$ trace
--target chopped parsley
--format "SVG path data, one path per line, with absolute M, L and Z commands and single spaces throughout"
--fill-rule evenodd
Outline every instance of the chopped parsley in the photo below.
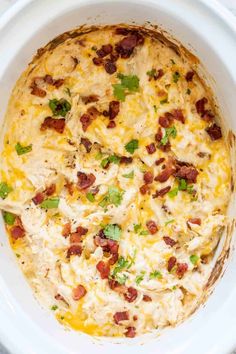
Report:
M 90 192 L 88 192 L 87 194 L 86 192 L 86 197 L 90 202 L 94 202 L 95 200 L 95 199 L 94 195 Z
M 168 192 L 168 196 L 171 198 L 173 198 L 177 195 L 179 191 L 187 191 L 187 193 L 192 194 L 193 194 L 194 190 L 193 192 L 193 185 L 188 185 L 185 179 L 178 179 L 178 187 L 175 188 Z
M 105 234 L 106 238 L 108 238 L 115 241 L 119 241 L 121 236 L 121 229 L 119 225 L 115 224 L 107 224 L 103 230 L 104 234 Z
M 108 206 L 109 205 L 114 204 L 116 207 L 120 205 L 122 201 L 124 192 L 119 190 L 117 187 L 113 186 L 109 186 L 108 191 L 107 193 L 99 204 L 99 206 L 103 207 L 103 208 Z
M 154 270 L 156 271 L 151 272 L 149 276 L 150 279 L 157 279 L 155 278 L 160 279 L 162 278 L 162 275 L 160 271 Z
M 139 145 L 139 143 L 137 139 L 134 139 L 132 140 L 125 145 L 125 147 L 126 151 L 130 153 L 131 154 L 133 154 L 136 149 L 138 149 Z
M 65 117 L 67 113 L 71 110 L 71 105 L 66 99 L 62 98 L 60 100 L 56 99 L 49 100 L 49 106 L 54 116 L 60 116 Z
M 134 227 L 134 232 L 137 233 L 138 233 L 142 226 L 141 224 L 135 224 Z
M 176 83 L 177 83 L 180 77 L 180 75 L 178 71 L 177 70 L 174 74 L 173 72 L 172 79 L 173 77 L 173 82 Z
M 148 230 L 144 230 L 140 231 L 139 235 L 143 235 L 141 236 L 148 235 L 149 234 Z
M 12 187 L 8 186 L 7 183 L 3 182 L 1 182 L 0 185 L 0 197 L 3 199 L 5 199 L 11 191 L 13 191 Z
M 9 212 L 5 211 L 3 212 L 3 216 L 4 222 L 8 225 L 13 225 L 15 221 L 16 216 L 13 214 Z
M 165 226 L 166 226 L 174 222 L 175 220 L 176 219 L 173 219 L 169 220 L 165 222 Z
M 127 75 L 119 74 L 116 76 L 120 79 L 120 83 L 118 84 L 114 84 L 113 87 L 113 93 L 116 98 L 121 101 L 125 101 L 126 94 L 138 91 L 139 87 L 139 78 L 135 75 Z
M 157 72 L 155 71 L 157 70 L 153 68 L 153 70 L 152 68 L 149 72 L 148 70 L 146 74 L 150 77 L 154 77 L 155 76 Z
M 131 171 L 131 172 L 127 174 L 126 174 L 121 175 L 125 178 L 132 179 L 134 178 L 134 171 Z
M 131 268 L 131 267 L 134 263 L 136 255 L 136 249 L 132 257 L 125 258 L 122 256 L 120 256 L 113 271 L 111 275 L 111 277 L 116 279 L 119 283 L 119 280 L 116 278 L 119 277 L 121 281 L 122 278 L 120 277 L 123 277 L 123 281 L 125 276 L 125 281 L 128 277 L 126 275 L 122 274 L 123 275 L 117 274 L 119 273 L 123 271 L 123 270 L 127 270 Z
M 100 150 L 96 155 L 95 158 L 96 160 L 100 160 L 104 155 L 103 154 Z
M 101 164 L 100 164 L 102 168 L 106 168 L 107 167 L 109 163 L 113 163 L 118 164 L 120 163 L 120 157 L 119 157 L 116 155 L 113 155 L 109 156 L 105 158 L 101 161 Z
M 170 137 L 176 138 L 177 134 L 177 130 L 176 130 L 175 126 L 170 127 L 165 129 L 165 134 L 163 138 L 162 138 L 160 143 L 162 144 L 160 145 L 166 145 L 168 142 Z
M 22 155 L 27 153 L 31 151 L 32 151 L 32 144 L 31 144 L 27 146 L 22 146 L 19 142 L 15 145 L 15 149 L 18 155 Z
M 200 256 L 195 255 L 191 255 L 190 258 L 189 258 L 192 264 L 195 265 L 198 263 L 199 257 Z
M 140 224 L 135 224 L 134 227 L 134 231 L 136 234 L 143 235 L 147 235 L 149 234 L 148 230 L 142 230 L 142 225 Z
M 142 281 L 143 281 L 145 273 L 145 271 L 143 271 L 139 274 L 141 275 L 136 276 L 135 281 L 138 286 Z
M 58 309 L 58 306 L 57 305 L 53 305 L 51 308 L 52 311 L 54 311 Z
M 58 208 L 60 200 L 58 197 L 53 197 L 51 198 L 45 199 L 40 205 L 41 208 L 46 209 L 51 209 Z

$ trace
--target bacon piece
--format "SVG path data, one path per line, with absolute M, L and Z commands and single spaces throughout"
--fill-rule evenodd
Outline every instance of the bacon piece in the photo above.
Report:
M 166 244 L 171 247 L 175 246 L 175 245 L 177 242 L 168 236 L 164 236 L 163 239 Z
M 85 96 L 81 97 L 83 103 L 86 105 L 90 103 L 93 103 L 98 101 L 99 100 L 99 96 L 95 94 L 87 96 Z
M 86 114 L 83 114 L 80 118 L 80 123 L 81 121 L 83 131 L 85 132 L 90 125 L 91 125 L 92 121 L 91 117 L 90 115 L 85 113 Z
M 206 97 L 203 97 L 203 98 L 199 100 L 195 103 L 196 109 L 198 114 L 203 115 L 205 111 L 205 103 L 206 105 L 208 101 Z
M 58 88 L 63 85 L 65 80 L 63 79 L 58 79 L 53 82 L 53 87 L 54 85 L 57 89 Z
M 108 113 L 109 115 L 109 119 L 113 120 L 118 114 L 120 109 L 120 102 L 118 101 L 111 101 L 109 104 L 109 109 Z
M 115 121 L 110 121 L 107 126 L 108 129 L 112 129 L 116 127 L 116 125 Z
M 138 316 L 136 315 L 133 316 L 133 321 L 137 321 L 138 320 Z
M 168 163 L 166 167 L 155 177 L 155 181 L 161 182 L 162 183 L 166 182 L 169 178 L 169 177 L 175 173 L 176 169 L 172 164 Z
M 153 80 L 157 80 L 161 78 L 164 74 L 164 73 L 163 69 L 158 69 L 156 73 L 157 74 L 154 74 L 153 78 L 155 79 Z
M 199 173 L 198 173 L 197 169 L 193 166 L 180 166 L 182 167 L 178 168 L 176 174 L 175 172 L 175 177 L 179 178 L 184 179 L 190 183 L 196 183 L 197 177 Z
M 103 63 L 103 59 L 101 58 L 96 57 L 92 59 L 94 64 L 94 65 L 99 66 L 101 66 Z
M 20 226 L 21 225 L 17 225 L 13 226 L 10 230 L 11 236 L 14 240 L 20 239 L 18 238 L 23 238 L 25 235 L 25 231 L 22 225 Z
M 45 191 L 44 191 L 47 196 L 50 196 L 54 194 L 56 190 L 56 185 L 54 184 L 52 184 L 46 188 Z
M 43 79 L 45 82 L 45 83 L 53 85 L 54 81 L 51 75 L 46 74 Z
M 70 235 L 71 231 L 71 225 L 69 221 L 68 223 L 64 224 L 62 231 L 62 236 L 64 237 L 68 237 Z
M 80 143 L 81 141 L 81 143 L 85 148 L 87 153 L 88 153 L 90 152 L 92 148 L 92 144 L 90 140 L 87 138 L 82 137 Z
M 106 60 L 104 64 L 105 71 L 109 74 L 111 75 L 117 71 L 117 69 L 116 65 L 113 61 L 109 60 Z
M 170 127 L 170 126 L 173 122 L 173 115 L 171 113 L 167 112 L 163 115 L 165 116 L 160 116 L 159 119 L 159 123 L 163 128 L 167 128 Z
M 177 263 L 176 274 L 177 275 L 179 279 L 181 279 L 187 271 L 188 269 L 188 265 L 185 263 Z
M 124 295 L 125 300 L 129 302 L 130 303 L 134 301 L 135 301 L 136 297 L 137 299 L 138 293 L 136 289 L 132 287 L 128 287 L 127 291 Z
M 149 185 L 145 184 L 141 186 L 140 189 L 141 194 L 143 195 L 147 194 L 150 190 L 150 189 Z
M 73 233 L 71 233 L 70 236 L 70 244 L 77 244 L 81 242 L 82 241 L 82 237 L 79 233 L 75 232 Z
M 207 122 L 211 122 L 214 118 L 214 114 L 209 110 L 205 110 L 203 114 L 202 115 L 202 119 Z
M 134 338 L 136 334 L 136 328 L 131 326 L 126 328 L 126 332 L 124 333 L 126 337 L 130 338 Z
M 194 72 L 192 71 L 188 71 L 185 76 L 186 81 L 188 82 L 192 81 L 194 74 Z
M 82 253 L 82 246 L 80 245 L 73 245 L 69 247 L 67 251 L 67 258 L 69 258 L 74 255 L 76 255 L 80 256 Z
M 74 190 L 73 186 L 74 186 L 73 182 L 71 182 L 67 179 L 66 178 L 66 182 L 64 186 L 65 186 L 65 187 L 68 191 L 70 195 L 73 195 Z
M 183 125 L 185 122 L 185 118 L 181 109 L 176 109 L 172 110 L 171 114 L 172 114 L 174 119 L 181 122 Z
M 92 173 L 88 174 L 81 172 L 79 172 L 77 173 L 78 179 L 77 185 L 80 190 L 83 190 L 88 188 L 92 185 L 93 185 L 96 179 L 96 178 Z
M 64 298 L 61 294 L 57 293 L 54 297 L 57 301 L 58 300 L 66 302 Z
M 121 156 L 120 160 L 120 164 L 123 164 L 121 163 L 125 164 L 129 164 L 133 162 L 133 158 L 131 157 Z
M 120 294 L 124 295 L 126 293 L 127 289 L 128 288 L 124 285 L 119 284 L 116 280 L 112 279 L 109 278 L 108 280 L 108 284 L 110 288 L 111 289 Z
M 152 300 L 152 298 L 151 297 L 147 295 L 143 295 L 143 301 L 147 302 L 151 302 Z
M 163 162 L 165 161 L 165 158 L 159 158 L 159 159 L 155 161 L 155 165 L 158 166 Z
M 156 233 L 158 231 L 158 227 L 155 221 L 151 220 L 150 220 L 146 222 L 146 225 L 149 231 L 152 235 Z
M 155 139 L 159 144 L 158 143 L 158 148 L 164 152 L 166 152 L 170 151 L 171 147 L 171 145 L 169 141 L 168 140 L 167 144 L 163 145 L 160 143 L 163 136 L 162 131 L 160 126 L 158 129 L 158 131 L 155 135 Z
M 35 205 L 41 204 L 43 202 L 44 198 L 45 198 L 43 193 L 41 192 L 37 193 L 32 199 L 32 201 L 33 201 Z
M 100 274 L 102 280 L 103 279 L 107 279 L 109 277 L 110 273 L 110 268 L 109 264 L 108 264 L 103 261 L 99 261 L 97 265 L 96 266 L 96 267 Z
M 167 268 L 167 269 L 170 273 L 171 271 L 174 267 L 177 261 L 176 257 L 173 256 L 168 259 Z
M 143 176 L 143 181 L 144 179 L 145 184 L 151 184 L 153 181 L 153 177 L 154 179 L 153 173 L 150 171 L 146 171 L 148 172 L 145 172 Z
M 120 324 L 120 322 L 124 321 L 129 320 L 129 312 L 127 311 L 123 311 L 121 312 L 116 312 L 113 316 L 114 321 L 116 324 Z
M 156 144 L 152 143 L 146 146 L 146 151 L 147 149 L 148 154 L 152 154 L 155 153 L 156 149 L 155 145 Z
M 45 90 L 42 89 L 37 86 L 33 86 L 35 87 L 32 87 L 31 92 L 31 94 L 42 98 L 46 96 L 46 94 L 47 94 Z
M 221 128 L 214 123 L 213 125 L 209 126 L 206 130 L 206 131 L 210 137 L 212 141 L 222 138 L 222 135 Z
M 58 119 L 50 117 L 46 117 L 41 125 L 40 131 L 45 131 L 47 129 L 52 129 L 56 131 L 61 134 L 64 132 L 65 124 L 65 119 L 63 118 Z
M 201 219 L 199 218 L 190 218 L 189 220 L 188 218 L 187 225 L 189 223 L 199 225 L 200 227 L 201 223 Z
M 102 46 L 98 51 L 97 49 L 96 53 L 99 58 L 102 58 L 106 56 L 111 53 L 112 53 L 113 48 L 111 44 L 106 44 L 108 45 L 102 45 Z
M 130 30 L 126 28 L 118 27 L 117 29 L 116 27 L 115 33 L 119 35 L 124 35 L 125 36 L 129 34 L 130 32 Z
M 92 106 L 88 108 L 87 113 L 93 118 L 91 119 L 95 119 L 99 114 L 99 112 L 95 106 Z
M 168 187 L 163 188 L 158 191 L 154 192 L 156 193 L 152 195 L 153 198 L 162 197 L 170 191 L 171 187 L 172 186 L 166 186 Z
M 88 231 L 88 229 L 81 226 L 78 226 L 76 230 L 77 233 L 81 236 L 86 235 Z
M 116 51 L 120 54 L 121 58 L 129 58 L 133 52 L 135 47 L 138 45 L 142 45 L 144 42 L 144 37 L 136 31 L 132 31 L 132 32 L 133 33 L 129 34 L 119 42 L 117 43 L 115 47 Z
M 73 289 L 72 294 L 73 300 L 77 301 L 79 300 L 86 295 L 87 291 L 83 285 L 79 284 L 76 288 Z

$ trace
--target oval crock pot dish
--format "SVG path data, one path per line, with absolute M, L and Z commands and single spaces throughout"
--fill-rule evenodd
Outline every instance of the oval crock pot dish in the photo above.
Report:
M 11 96 L 5 120 L 4 145 L 1 154 L 0 204 L 12 248 L 18 258 L 19 264 L 41 304 L 55 313 L 56 318 L 66 326 L 96 336 L 125 336 L 130 338 L 180 323 L 194 311 L 201 301 L 212 267 L 212 259 L 227 221 L 226 212 L 230 194 L 230 162 L 228 146 L 222 135 L 220 124 L 211 94 L 196 72 L 197 61 L 182 48 L 175 46 L 163 37 L 143 28 L 109 26 L 89 29 L 84 33 L 75 30 L 58 37 L 40 50 L 17 82 Z

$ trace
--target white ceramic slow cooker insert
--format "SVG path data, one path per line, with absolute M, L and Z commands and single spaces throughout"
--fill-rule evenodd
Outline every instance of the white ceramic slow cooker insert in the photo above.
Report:
M 214 92 L 227 128 L 236 132 L 236 101 L 235 97 L 236 79 L 236 22 L 234 17 L 215 0 L 58 0 L 21 0 L 0 18 L 0 95 L 1 99 L 0 118 L 3 119 L 7 104 L 13 85 L 32 57 L 36 50 L 58 35 L 83 24 L 114 24 L 123 23 L 143 25 L 148 21 L 166 31 L 199 58 L 208 76 L 208 82 Z M 43 310 L 34 298 L 33 294 L 16 263 L 15 257 L 10 248 L 2 220 L 0 226 L 0 340 L 12 353 L 23 354 L 82 354 L 86 353 L 93 354 L 145 354 L 204 354 L 208 353 L 221 354 L 227 353 L 236 346 L 236 255 L 233 249 L 233 240 L 231 244 L 231 250 L 224 276 L 218 283 L 213 293 L 202 308 L 197 311 L 190 319 L 176 328 L 166 331 L 158 338 L 145 339 L 141 338 L 116 340 L 102 339 L 96 340 L 84 334 L 66 330 L 56 321 L 50 311 Z M 236 215 L 236 206 L 232 203 L 229 213 L 232 217 Z

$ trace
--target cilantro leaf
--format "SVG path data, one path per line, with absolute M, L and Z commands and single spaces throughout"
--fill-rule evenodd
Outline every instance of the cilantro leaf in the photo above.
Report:
M 113 269 L 112 276 L 115 276 L 124 269 L 128 267 L 129 263 L 128 259 L 126 259 L 122 256 L 118 259 L 116 267 Z
M 140 224 L 135 224 L 134 227 L 134 232 L 137 233 L 138 233 L 141 228 L 142 225 Z
M 151 69 L 149 72 L 148 70 L 146 74 L 150 77 L 154 77 L 156 74 L 157 73 L 155 68 Z
M 117 76 L 120 80 L 120 82 L 121 83 L 112 85 L 113 87 L 113 93 L 116 98 L 121 101 L 125 101 L 125 97 L 127 93 L 134 92 L 136 92 L 139 88 L 139 78 L 135 75 L 128 75 L 118 74 Z
M 71 104 L 65 99 L 61 98 L 60 100 L 56 99 L 49 100 L 49 106 L 52 111 L 53 115 L 56 116 L 60 116 L 65 117 L 68 111 L 69 112 L 71 109 Z
M 9 212 L 5 211 L 3 212 L 3 216 L 4 222 L 8 225 L 13 225 L 15 221 L 16 216 L 13 214 Z
M 177 196 L 179 190 L 177 186 L 176 188 L 175 188 L 168 192 L 168 196 L 171 198 L 175 198 L 173 197 Z
M 121 236 L 121 229 L 119 225 L 115 224 L 107 224 L 103 230 L 103 231 L 106 237 L 110 239 L 115 241 L 119 241 L 119 240 Z
M 116 84 L 112 85 L 113 87 L 113 93 L 116 98 L 120 101 L 124 102 L 125 100 L 125 87 L 124 87 L 120 84 Z
M 53 197 L 51 198 L 45 199 L 40 205 L 41 208 L 46 209 L 53 209 L 58 207 L 60 200 L 58 197 Z
M 129 179 L 133 179 L 134 177 L 134 171 L 131 171 L 131 172 L 127 174 L 123 174 L 122 176 Z
M 176 83 L 177 83 L 180 77 L 180 75 L 178 71 L 177 70 L 174 74 L 173 72 L 172 79 L 173 77 L 173 82 Z
M 187 183 L 185 179 L 181 179 L 180 178 L 179 183 L 178 189 L 181 190 L 186 190 L 187 188 Z
M 141 231 L 140 231 L 139 235 L 144 235 L 142 236 L 147 235 L 149 234 L 148 230 L 143 230 Z
M 115 280 L 121 285 L 124 285 L 126 281 L 128 278 L 129 277 L 125 274 L 118 274 L 115 276 Z
M 86 197 L 90 202 L 94 202 L 95 200 L 95 199 L 94 195 L 90 192 L 89 191 L 86 195 Z
M 51 308 L 52 311 L 54 311 L 58 309 L 58 306 L 57 305 L 53 305 Z
M 134 139 L 132 140 L 125 145 L 125 147 L 126 151 L 130 153 L 131 154 L 133 154 L 136 149 L 138 149 L 139 145 L 139 143 L 137 139 Z
M 156 271 L 151 272 L 149 276 L 151 280 L 152 279 L 157 279 L 155 278 L 161 279 L 162 277 L 162 275 L 160 271 L 154 270 Z
M 163 145 L 166 145 L 168 142 L 170 137 L 176 138 L 177 134 L 177 131 L 175 126 L 170 127 L 165 129 L 165 134 L 163 138 L 162 138 L 160 143 Z
M 114 204 L 116 207 L 120 205 L 122 201 L 124 192 L 119 190 L 118 188 L 114 186 L 110 186 L 107 193 L 103 199 L 99 204 L 102 207 L 106 207 L 111 204 Z
M 198 263 L 199 257 L 200 256 L 195 255 L 191 255 L 190 258 L 191 263 L 194 265 L 196 265 Z
M 12 187 L 8 186 L 7 183 L 3 182 L 1 182 L 0 185 L 0 197 L 3 199 L 5 199 L 11 191 L 13 191 Z
M 15 146 L 15 149 L 18 155 L 22 155 L 31 151 L 32 151 L 32 144 L 31 144 L 27 146 L 23 146 L 19 143 L 18 142 Z
M 103 159 L 102 160 L 100 164 L 100 166 L 104 169 L 108 166 L 109 162 L 109 157 L 107 157 Z
M 142 281 L 143 281 L 145 273 L 143 270 L 140 275 L 136 276 L 135 281 L 138 286 Z

